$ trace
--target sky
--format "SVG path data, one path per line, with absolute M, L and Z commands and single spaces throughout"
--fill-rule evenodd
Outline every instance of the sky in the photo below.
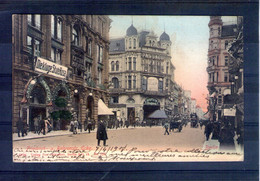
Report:
M 112 20 L 110 32 L 110 38 L 119 38 L 125 36 L 127 28 L 133 24 L 139 33 L 142 30 L 148 30 L 153 31 L 158 37 L 165 31 L 169 35 L 172 42 L 172 49 L 171 54 L 172 58 L 172 62 L 175 67 L 175 80 L 183 89 L 191 91 L 191 97 L 196 99 L 198 104 L 205 113 L 207 110 L 207 100 L 206 100 L 208 93 L 207 87 L 208 75 L 206 71 L 207 61 L 209 30 L 208 25 L 210 18 L 209 16 L 125 16 L 119 15 L 121 16 L 109 16 Z M 236 17 L 222 17 L 222 21 L 226 24 L 233 23 Z

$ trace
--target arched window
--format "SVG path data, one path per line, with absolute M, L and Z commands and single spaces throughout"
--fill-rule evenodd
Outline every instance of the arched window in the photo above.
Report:
M 111 64 L 111 71 L 114 71 L 115 67 L 114 61 L 112 61 Z
M 46 102 L 46 93 L 43 87 L 39 84 L 37 84 L 33 89 L 30 95 L 30 102 L 36 104 L 45 104 Z
M 62 19 L 59 17 L 52 15 L 51 16 L 51 29 L 52 37 L 60 41 L 62 40 Z
M 134 41 L 133 44 L 134 42 L 133 48 L 136 49 L 136 39 L 132 40 Z
M 72 30 L 72 43 L 75 45 L 79 46 L 79 40 L 80 42 L 79 37 L 79 30 L 77 26 L 74 26 Z
M 119 88 L 119 82 L 118 78 L 114 77 L 115 78 L 112 78 L 113 87 L 115 88 Z
M 116 61 L 116 71 L 119 71 L 119 61 Z
M 132 44 L 131 46 L 132 42 L 130 38 L 129 40 L 129 49 L 133 48 L 132 47 Z

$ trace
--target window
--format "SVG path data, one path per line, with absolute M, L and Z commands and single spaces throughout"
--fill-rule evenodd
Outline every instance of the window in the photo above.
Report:
M 125 76 L 125 87 L 127 90 L 127 76 Z
M 60 41 L 62 41 L 62 19 L 59 17 L 52 15 L 51 16 L 51 29 L 52 37 L 59 40 Z
M 147 88 L 147 78 L 143 76 L 142 79 L 142 90 L 145 90 L 146 92 Z
M 132 47 L 131 43 L 132 45 L 132 43 L 130 38 L 129 40 L 129 49 L 133 48 Z
M 218 78 L 219 74 L 217 71 L 216 76 L 216 82 L 218 82 Z
M 162 92 L 163 90 L 163 81 L 160 77 L 158 84 L 158 88 L 159 92 Z
M 168 77 L 166 80 L 166 87 L 168 87 Z
M 210 34 L 213 35 L 213 28 L 210 28 Z
M 212 82 L 215 82 L 215 73 L 212 73 Z
M 30 36 L 27 36 L 27 47 L 29 51 L 29 53 L 33 55 L 34 56 L 39 56 L 37 57 L 41 56 L 41 42 Z
M 168 74 L 169 64 L 169 62 L 167 62 L 166 70 L 166 74 Z
M 220 27 L 218 27 L 218 35 L 220 35 L 221 34 L 220 29 Z
M 219 64 L 219 57 L 217 55 L 217 67 Z
M 133 61 L 133 69 L 135 72 L 136 68 L 136 58 L 134 56 Z
M 133 44 L 133 49 L 136 49 L 136 39 L 133 40 L 134 46 Z
M 102 84 L 102 70 L 100 69 L 98 69 L 98 83 L 101 84 Z
M 228 45 L 228 41 L 225 41 L 225 51 L 227 49 Z
M 132 70 L 132 58 L 130 56 L 128 59 L 128 70 Z
M 228 82 L 228 73 L 226 71 L 224 74 L 224 82 Z
M 79 31 L 77 27 L 75 25 L 72 30 L 72 43 L 75 45 L 79 46 Z
M 90 57 L 91 55 L 92 57 L 92 40 L 89 39 L 88 41 L 88 45 L 87 49 L 88 47 L 87 52 Z
M 100 52 L 99 58 L 99 62 L 102 63 L 103 61 L 103 47 L 99 46 L 100 49 L 99 54 Z
M 115 69 L 115 65 L 113 60 L 111 63 L 111 71 L 114 71 Z
M 113 87 L 115 88 L 119 88 L 119 82 L 118 78 L 114 77 L 115 78 L 112 78 Z
M 225 66 L 228 66 L 229 61 L 228 56 L 225 56 Z
M 209 75 L 209 82 L 212 82 L 212 79 L 211 81 L 212 77 L 210 72 Z
M 59 50 L 53 47 L 52 46 L 51 53 L 51 57 L 52 61 L 58 63 L 56 64 L 61 64 L 61 56 L 62 52 Z
M 119 71 L 119 61 L 116 61 L 116 71 Z
M 128 89 L 132 89 L 132 80 L 130 74 L 128 77 Z
M 150 61 L 149 67 L 149 71 L 152 72 L 153 70 L 153 64 L 152 63 L 154 62 Z
M 136 76 L 133 76 L 133 89 L 136 89 Z
M 28 24 L 40 30 L 41 28 L 41 15 L 27 15 L 27 18 Z
M 118 96 L 112 96 L 111 98 L 111 102 L 114 103 L 118 103 L 119 101 L 119 100 Z

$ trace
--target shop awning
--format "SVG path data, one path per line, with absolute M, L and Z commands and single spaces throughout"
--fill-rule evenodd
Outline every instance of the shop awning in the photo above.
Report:
M 112 109 L 109 109 L 101 99 L 99 99 L 98 104 L 98 115 L 114 115 L 114 113 L 110 110 Z
M 168 117 L 165 112 L 164 110 L 157 110 L 155 111 L 151 114 L 147 117 L 149 118 L 158 119 L 164 119 L 168 118 Z

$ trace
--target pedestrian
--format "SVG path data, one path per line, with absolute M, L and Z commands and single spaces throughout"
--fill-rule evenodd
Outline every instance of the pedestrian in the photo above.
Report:
M 165 134 L 169 135 L 168 129 L 169 127 L 168 123 L 165 123 L 164 126 L 165 130 L 164 135 L 167 135 Z
M 48 133 L 48 127 L 51 126 L 51 125 L 47 117 L 44 119 L 45 129 L 45 133 Z
M 38 116 L 33 119 L 34 121 L 34 130 L 35 134 L 37 134 L 39 130 L 39 117 Z
M 205 127 L 204 133 L 206 137 L 207 142 L 209 138 L 209 137 L 212 132 L 213 129 L 211 121 L 210 123 L 209 121 Z
M 70 125 L 70 131 L 74 133 L 74 122 L 75 121 L 71 120 Z
M 23 138 L 24 136 L 23 123 L 21 119 L 22 118 L 19 118 L 17 123 L 16 124 L 17 127 L 18 137 L 20 137 L 20 132 L 22 135 Z
M 76 120 L 74 120 L 73 134 L 77 134 L 78 125 L 78 121 Z
M 92 128 L 92 124 L 90 120 L 87 125 L 87 129 L 89 133 L 90 133 L 90 132 Z
M 28 130 L 28 126 L 26 120 L 24 118 L 23 123 L 23 131 L 24 135 L 27 135 Z
M 81 133 L 82 131 L 82 125 L 81 121 L 78 121 L 78 130 L 79 128 Z
M 42 119 L 39 121 L 40 125 L 39 123 L 40 128 L 38 134 L 39 136 L 42 131 L 43 135 L 45 135 L 45 123 L 44 119 Z
M 104 120 L 100 120 L 99 125 L 98 123 L 97 133 L 96 137 L 98 141 L 98 146 L 100 146 L 100 140 L 103 140 L 103 145 L 106 146 L 107 146 L 106 144 L 106 140 L 108 139 L 105 125 L 103 121 Z

